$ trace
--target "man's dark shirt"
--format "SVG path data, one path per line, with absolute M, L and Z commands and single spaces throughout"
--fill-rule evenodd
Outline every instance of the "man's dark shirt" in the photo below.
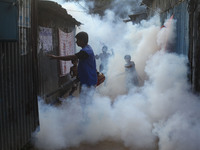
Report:
M 78 79 L 79 79 L 81 84 L 83 85 L 84 84 L 88 86 L 92 86 L 96 85 L 97 81 L 96 64 L 94 53 L 92 49 L 89 45 L 86 45 L 86 46 L 82 48 L 79 52 L 75 54 L 79 60 L 78 67 Z
M 81 51 L 75 54 L 78 58 L 79 59 L 86 59 L 90 56 L 84 51 Z

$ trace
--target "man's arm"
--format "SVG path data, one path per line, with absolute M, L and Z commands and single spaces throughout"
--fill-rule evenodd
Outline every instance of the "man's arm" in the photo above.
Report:
M 67 61 L 75 60 L 78 59 L 76 55 L 60 56 L 59 56 L 48 54 L 50 55 L 46 55 L 52 59 L 62 60 Z

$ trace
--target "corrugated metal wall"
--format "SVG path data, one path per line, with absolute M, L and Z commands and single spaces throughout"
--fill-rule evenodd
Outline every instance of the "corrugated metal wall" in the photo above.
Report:
M 199 66 L 200 62 L 200 48 L 199 44 L 200 36 L 200 24 L 199 20 L 200 16 L 200 0 L 164 0 L 166 1 L 158 0 L 154 0 L 151 5 L 152 9 L 149 9 L 149 13 L 153 15 L 152 10 L 156 10 L 159 8 L 161 11 L 161 22 L 163 23 L 166 18 L 170 15 L 174 14 L 174 18 L 176 19 L 176 40 L 175 51 L 179 54 L 183 54 L 188 57 L 189 61 L 189 64 L 188 64 L 190 71 L 188 75 L 190 81 L 192 85 L 192 90 L 195 92 L 199 93 L 200 91 L 200 70 Z
M 164 12 L 161 13 L 161 21 L 162 23 L 172 15 L 174 15 L 174 19 L 176 20 L 176 44 L 174 49 L 176 53 L 186 55 L 186 56 L 188 55 L 189 47 L 189 15 L 187 10 L 187 6 L 188 6 L 186 1 L 172 5 L 170 9 L 168 9 Z
M 190 40 L 190 48 L 189 57 L 191 70 L 191 74 L 192 86 L 194 92 L 200 93 L 200 57 L 200 0 L 192 0 L 188 2 L 190 3 L 189 4 L 188 9 L 190 16 L 190 34 L 189 32 Z
M 32 132 L 35 130 L 39 123 L 38 115 L 37 94 L 36 84 L 36 79 L 37 72 L 35 64 L 34 47 L 33 33 L 34 25 L 30 23 L 32 22 L 25 19 L 33 19 L 29 13 L 34 13 L 35 9 L 36 0 L 22 0 L 23 4 L 19 4 L 19 10 L 21 13 L 21 20 L 19 26 L 19 41 L 14 42 L 0 41 L 0 61 L 1 65 L 0 70 L 0 136 L 0 150 L 19 150 L 30 140 Z M 23 7 L 24 5 L 30 8 Z

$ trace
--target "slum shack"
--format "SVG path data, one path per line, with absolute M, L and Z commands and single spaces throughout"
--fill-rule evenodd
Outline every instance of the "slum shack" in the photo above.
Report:
M 62 6 L 55 2 L 49 1 L 40 1 L 38 7 L 39 5 L 38 12 L 38 46 L 37 50 L 38 54 L 38 72 L 39 70 L 38 76 L 39 80 L 38 87 L 39 91 L 38 92 L 39 96 L 43 99 L 48 103 L 56 103 L 59 98 L 65 97 L 66 94 L 71 88 L 75 79 L 70 76 L 69 72 L 72 65 L 71 61 L 65 61 L 51 60 L 46 54 L 65 55 L 69 55 L 74 54 L 76 50 L 75 47 L 75 39 L 76 27 L 82 24 L 67 13 L 66 9 L 62 8 Z
M 37 14 L 37 0 L 0 0 L 0 64 L 0 131 L 0 150 L 19 150 L 30 141 L 32 133 L 35 131 L 39 124 L 38 110 L 37 97 L 37 61 L 36 57 L 37 51 L 37 16 L 34 14 Z

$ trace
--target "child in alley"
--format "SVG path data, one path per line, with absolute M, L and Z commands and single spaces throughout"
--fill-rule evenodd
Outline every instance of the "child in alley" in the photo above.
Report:
M 136 73 L 135 65 L 134 61 L 131 61 L 131 56 L 129 55 L 125 55 L 124 57 L 126 64 L 123 66 L 125 67 L 126 81 L 127 88 L 129 88 L 131 86 L 137 86 L 139 85 L 137 71 Z

